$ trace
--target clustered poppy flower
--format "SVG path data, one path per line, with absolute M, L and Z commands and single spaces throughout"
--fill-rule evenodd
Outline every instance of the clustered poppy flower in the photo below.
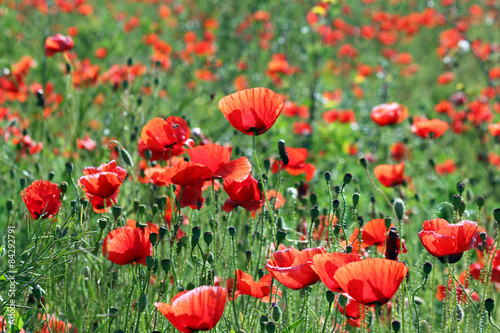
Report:
M 335 273 L 333 277 L 343 291 L 359 303 L 364 305 L 373 306 L 386 304 L 394 296 L 407 273 L 408 269 L 404 263 L 380 258 L 371 258 L 363 260 L 351 262 L 339 268 Z
M 402 123 L 408 116 L 408 111 L 407 107 L 398 103 L 383 103 L 385 104 L 378 105 L 373 108 L 370 116 L 373 121 L 380 126 L 384 126 Z
M 464 220 L 456 224 L 450 224 L 445 219 L 439 218 L 426 221 L 423 224 L 423 230 L 418 233 L 419 237 L 424 247 L 432 256 L 436 257 L 443 263 L 455 263 L 460 260 L 464 252 L 472 248 L 474 244 L 478 226 L 475 222 Z
M 316 254 L 326 253 L 325 249 L 321 247 L 315 248 L 308 248 L 301 251 L 291 247 L 286 248 L 281 244 L 279 250 L 271 255 L 274 259 L 267 259 L 266 268 L 269 272 L 275 278 L 281 283 L 290 289 L 297 290 L 316 283 L 320 278 L 312 268 L 310 264 Z
M 134 264 L 139 263 L 146 266 L 146 257 L 152 255 L 152 245 L 149 239 L 150 229 L 143 227 L 144 228 L 132 227 L 127 225 L 113 230 L 106 236 L 103 242 L 102 249 L 103 255 L 112 262 L 118 265 Z
M 163 303 L 159 302 L 155 303 L 155 307 L 170 321 L 175 328 L 184 333 L 188 333 L 200 331 L 208 331 L 215 327 L 221 318 L 227 301 L 227 289 L 219 286 L 201 286 L 188 291 L 184 291 L 177 294 L 172 300 L 171 304 Z
M 283 101 L 281 97 L 270 89 L 260 87 L 239 91 L 220 99 L 218 106 L 226 118 L 234 128 L 243 133 L 249 135 L 260 135 L 265 133 L 273 126 L 280 114 L 283 108 Z
M 95 212 L 103 212 L 108 207 L 117 202 L 117 198 L 120 187 L 127 175 L 126 170 L 116 165 L 116 161 L 112 160 L 111 162 L 102 164 L 98 167 L 87 167 L 83 169 L 84 176 L 78 179 L 78 183 L 90 201 Z
M 27 188 L 21 192 L 22 197 L 25 204 L 33 219 L 46 218 L 51 218 L 56 216 L 61 205 L 60 195 L 61 193 L 57 185 L 48 181 L 39 180 L 34 182 Z

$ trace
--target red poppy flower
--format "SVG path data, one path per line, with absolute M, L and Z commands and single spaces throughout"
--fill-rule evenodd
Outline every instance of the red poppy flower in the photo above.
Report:
M 103 255 L 110 261 L 118 265 L 124 265 L 134 263 L 139 263 L 146 266 L 146 257 L 152 255 L 152 245 L 149 239 L 149 234 L 152 232 L 147 228 L 141 228 L 126 226 L 112 230 L 105 238 L 102 247 Z
M 310 181 L 313 177 L 317 167 L 309 163 L 305 163 L 308 153 L 307 148 L 296 148 L 286 147 L 286 151 L 289 157 L 289 161 L 287 165 L 283 165 L 283 163 L 281 160 L 281 169 L 286 171 L 293 175 L 299 175 L 305 173 L 306 175 L 306 181 Z M 273 164 L 271 169 L 273 173 L 277 173 L 279 169 L 278 166 L 278 161 L 275 161 Z
M 407 154 L 408 153 L 408 149 L 407 148 L 403 142 L 396 142 L 390 146 L 391 158 L 397 162 L 399 162 L 403 160 Z
M 169 156 L 175 156 L 184 154 L 185 150 L 185 145 L 193 145 L 194 143 L 190 138 L 191 133 L 186 121 L 179 117 L 171 116 L 165 119 L 157 117 L 151 120 L 143 128 L 141 132 L 141 137 L 139 141 L 138 147 L 140 155 L 143 157 L 145 152 L 148 148 L 151 152 L 151 160 L 157 160 L 161 159 L 168 160 Z
M 260 299 L 265 303 L 269 303 L 270 297 L 271 286 L 272 278 L 272 274 L 267 274 L 262 277 L 258 282 L 253 279 L 251 275 L 242 271 L 239 268 L 236 273 L 237 275 L 237 281 L 235 293 L 234 292 L 234 300 L 236 300 L 239 295 L 248 295 Z M 279 295 L 283 294 L 280 290 L 276 291 L 276 286 L 273 286 L 273 296 L 276 292 Z M 232 301 L 233 299 L 229 299 Z
M 446 122 L 438 119 L 434 119 L 430 120 L 423 118 L 416 118 L 411 126 L 411 131 L 418 136 L 425 138 L 430 138 L 431 134 L 433 139 L 439 138 L 448 130 L 449 126 Z
M 119 188 L 127 175 L 126 170 L 117 166 L 116 161 L 113 160 L 107 164 L 103 164 L 98 167 L 87 167 L 83 169 L 84 176 L 78 179 L 79 185 L 89 199 L 95 212 L 99 212 L 117 202 L 117 196 L 119 192 Z
M 222 208 L 225 212 L 230 212 L 239 205 L 248 211 L 255 211 L 263 205 L 263 200 L 261 194 L 261 192 L 258 187 L 258 181 L 250 175 L 246 179 L 241 182 L 237 182 L 231 179 L 224 180 L 223 187 L 229 198 L 225 202 Z
M 385 165 L 379 165 L 374 168 L 374 172 L 375 176 L 380 182 L 380 183 L 386 187 L 391 187 L 402 184 L 405 180 L 404 173 L 405 164 L 403 161 L 402 163 L 395 165 L 383 164 Z
M 384 126 L 402 123 L 408 116 L 408 111 L 407 107 L 398 103 L 389 103 L 391 104 L 384 103 L 373 108 L 370 116 L 372 120 L 380 126 Z
M 408 268 L 403 263 L 385 259 L 377 258 L 373 258 L 349 263 L 337 270 L 333 278 L 335 279 L 342 290 L 359 303 L 370 306 L 387 304 L 394 295 L 408 272 Z
M 227 291 L 224 287 L 202 286 L 191 290 L 178 293 L 172 300 L 172 304 L 160 303 L 155 303 L 155 307 L 180 331 L 184 333 L 189 333 L 199 331 L 206 331 L 210 330 L 217 325 L 223 314 L 227 299 Z
M 364 224 L 361 230 L 362 236 L 362 241 L 361 246 L 364 248 L 371 246 L 377 246 L 377 250 L 381 253 L 384 249 L 388 231 L 385 225 L 385 219 L 374 219 Z M 358 236 L 359 232 L 359 228 L 355 228 L 355 229 L 351 235 L 349 243 L 355 242 Z M 391 223 L 390 227 L 395 225 Z
M 231 179 L 235 181 L 242 181 L 250 174 L 252 167 L 249 161 L 246 157 L 241 157 L 235 160 L 230 160 L 232 148 L 227 149 L 219 145 L 210 143 L 205 145 L 198 146 L 190 149 L 187 152 L 192 162 L 201 164 L 208 167 L 212 173 L 210 177 L 212 179 L 222 178 L 223 179 Z
M 336 252 L 337 253 L 330 253 L 316 254 L 312 259 L 311 267 L 320 278 L 323 283 L 333 292 L 342 292 L 342 290 L 335 279 L 333 277 L 336 271 L 341 267 L 351 262 L 361 260 L 360 256 L 355 254 L 340 253 Z
M 85 135 L 84 139 L 77 138 L 76 140 L 78 149 L 85 149 L 89 151 L 93 151 L 97 147 L 97 143 L 93 140 L 91 139 L 89 135 Z
M 197 187 L 201 189 L 203 185 L 210 177 L 212 173 L 209 167 L 206 166 L 199 163 L 191 162 L 187 162 L 182 159 L 179 163 L 172 167 L 167 169 L 162 173 L 153 176 L 156 183 L 163 185 L 169 184 L 173 184 L 183 186 L 193 186 Z
M 21 193 L 23 200 L 33 219 L 46 218 L 52 218 L 57 214 L 61 205 L 60 196 L 61 193 L 57 185 L 48 181 L 39 180 L 34 182 Z
M 337 296 L 333 307 L 337 308 L 340 313 L 346 317 L 346 321 L 349 326 L 360 328 L 364 321 L 365 313 L 365 309 L 363 305 L 358 303 L 353 299 L 347 296 L 348 297 L 348 301 L 345 308 L 338 304 L 338 298 Z M 372 313 L 367 313 L 368 317 L 372 315 Z M 372 308 L 368 308 L 372 311 L 369 312 L 373 312 Z
M 499 137 L 500 139 L 500 123 L 495 123 L 497 124 L 490 124 L 488 125 L 488 129 L 491 135 L 495 137 Z
M 291 247 L 287 248 L 280 246 L 280 250 L 272 254 L 273 259 L 268 259 L 266 265 L 267 270 L 281 283 L 290 289 L 297 290 L 316 283 L 320 278 L 311 267 L 311 265 L 314 255 L 319 254 L 326 253 L 325 249 L 321 247 L 315 248 L 308 248 L 300 251 Z
M 41 329 L 36 330 L 34 333 L 50 333 L 48 332 L 57 333 L 63 333 L 68 332 L 75 333 L 79 330 L 73 327 L 72 323 L 67 323 L 63 320 L 58 319 L 56 316 L 50 315 L 46 316 L 45 314 L 38 314 L 38 321 L 41 322 L 45 321 Z M 21 331 L 24 332 L 24 330 Z
M 280 114 L 283 108 L 283 101 L 279 95 L 269 89 L 260 87 L 245 90 L 234 93 L 225 97 L 220 100 L 218 106 L 226 118 L 234 128 L 247 135 L 261 135 L 268 131 L 276 121 Z
M 453 160 L 451 159 L 449 159 L 444 162 L 439 164 L 436 164 L 435 168 L 436 172 L 440 175 L 451 174 L 455 172 L 456 168 L 456 166 Z
M 437 257 L 443 263 L 447 262 L 452 263 L 459 261 L 465 251 L 470 249 L 474 246 L 478 225 L 474 222 L 464 220 L 456 224 L 450 224 L 445 219 L 439 218 L 423 222 L 423 230 L 419 232 L 419 237 L 424 247 L 432 256 Z
M 44 47 L 45 49 L 45 55 L 48 57 L 52 57 L 55 53 L 69 51 L 74 47 L 74 42 L 70 36 L 64 36 L 60 34 L 56 34 L 55 36 L 51 36 L 46 39 Z

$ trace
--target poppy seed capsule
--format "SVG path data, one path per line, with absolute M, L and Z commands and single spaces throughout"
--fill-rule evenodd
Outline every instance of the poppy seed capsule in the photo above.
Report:
M 494 310 L 495 304 L 493 299 L 491 298 L 487 298 L 484 303 L 485 308 L 487 312 L 491 315 L 492 311 Z
M 428 262 L 425 262 L 423 265 L 423 270 L 424 274 L 429 275 L 431 272 L 433 268 L 433 267 L 432 263 Z
M 157 242 L 158 238 L 158 234 L 156 233 L 152 233 L 149 235 L 149 239 L 152 245 L 155 246 Z
M 399 332 L 401 327 L 401 322 L 397 320 L 394 320 L 392 323 L 392 327 L 394 331 L 395 332 Z
M 332 202 L 333 208 L 335 211 L 338 207 L 339 209 L 340 201 L 338 199 L 334 199 Z
M 66 172 L 70 174 L 70 175 L 72 174 L 74 170 L 74 166 L 73 163 L 69 162 L 66 162 L 65 165 Z
M 329 182 L 331 179 L 331 173 L 328 171 L 324 173 L 324 177 L 327 182 Z
M 326 297 L 327 301 L 329 304 L 330 305 L 334 302 L 335 298 L 335 294 L 331 290 L 327 290 L 326 293 Z
M 116 205 L 112 207 L 112 213 L 115 219 L 118 219 L 121 214 L 122 210 L 122 207 L 117 205 Z
M 344 176 L 343 180 L 343 184 L 345 185 L 349 184 L 352 180 L 353 177 L 351 173 L 346 173 Z
M 458 209 L 460 215 L 464 215 L 462 214 L 464 213 L 466 209 L 466 205 L 464 201 L 463 200 L 460 204 L 459 208 Z
M 146 265 L 149 271 L 150 270 L 151 270 L 153 266 L 155 261 L 153 257 L 151 256 L 147 256 L 146 259 Z
M 43 292 L 43 291 L 37 283 L 32 289 L 32 292 L 34 296 L 37 300 L 40 300 L 42 296 Z
M 386 229 L 389 229 L 392 223 L 392 218 L 388 216 L 384 219 Z
M 27 181 L 26 178 L 20 178 L 20 184 L 21 188 L 25 188 L 26 186 Z
M 346 296 L 342 295 L 340 295 L 339 300 L 339 304 L 343 307 L 345 307 L 346 306 L 348 302 L 348 298 Z
M 102 231 L 103 230 L 106 228 L 107 224 L 107 219 L 105 218 L 100 218 L 99 221 L 99 227 Z
M 260 322 L 261 330 L 263 330 L 264 329 L 266 324 L 269 319 L 267 316 L 263 315 L 260 318 Z
M 152 211 L 154 217 L 157 213 L 158 213 L 159 209 L 157 204 L 153 204 L 152 207 Z
M 246 258 L 247 261 L 251 261 L 252 253 L 252 251 L 250 250 L 248 250 L 245 252 Z
M 478 197 L 476 202 L 479 209 L 480 209 L 484 206 L 485 202 L 485 198 L 482 196 L 480 196 Z
M 146 211 L 146 206 L 144 204 L 140 204 L 138 208 L 138 213 L 142 215 L 144 215 Z
M 192 239 L 197 240 L 199 240 L 201 235 L 201 228 L 198 226 L 196 226 L 192 228 Z
M 260 280 L 265 274 L 265 271 L 262 269 L 258 269 L 258 274 Z
M 465 183 L 463 181 L 459 181 L 456 186 L 457 190 L 460 193 L 458 194 L 462 194 L 464 192 L 465 188 Z
M 486 241 L 487 237 L 487 236 L 486 232 L 480 232 L 480 237 L 482 242 L 484 243 Z
M 204 241 L 209 247 L 212 242 L 213 238 L 213 233 L 209 231 L 208 231 L 203 234 L 204 240 Z
M 163 239 L 167 232 L 168 231 L 166 227 L 163 226 L 159 228 L 159 238 L 162 239 Z
M 171 267 L 171 260 L 169 259 L 163 259 L 161 262 L 161 266 L 163 270 L 167 275 Z
M 456 194 L 455 193 L 452 197 L 452 204 L 455 210 L 458 210 L 461 202 L 462 202 L 462 199 L 460 195 Z
M 310 202 L 312 205 L 316 205 L 317 203 L 318 196 L 317 195 L 315 192 L 312 192 L 310 195 L 309 200 L 310 198 Z
M 347 244 L 345 253 L 349 254 L 350 253 L 352 252 L 353 248 L 353 246 L 352 245 L 348 245 Z
M 268 171 L 269 173 L 269 170 L 271 166 L 271 161 L 268 159 L 264 159 L 264 167 L 267 173 Z
M 288 165 L 289 161 L 288 153 L 287 153 L 285 145 L 285 142 L 282 138 L 278 143 L 278 147 L 280 158 L 282 161 L 283 165 Z
M 269 333 L 274 333 L 276 329 L 276 324 L 273 322 L 267 322 L 266 327 L 266 332 Z

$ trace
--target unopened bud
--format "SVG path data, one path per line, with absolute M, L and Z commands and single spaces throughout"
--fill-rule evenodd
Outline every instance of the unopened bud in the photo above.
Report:
M 112 213 L 115 219 L 118 219 L 120 216 L 122 211 L 122 207 L 117 205 L 116 205 L 112 207 Z
M 171 260 L 169 259 L 163 259 L 161 262 L 161 266 L 163 270 L 167 275 L 171 267 Z
M 132 158 L 130 154 L 126 149 L 122 148 L 121 148 L 120 152 L 120 156 L 124 163 L 129 166 L 132 167 L 134 167 L 134 163 Z
M 283 165 L 287 165 L 289 161 L 289 158 L 286 150 L 285 143 L 285 142 L 282 138 L 278 143 L 278 147 L 280 158 L 283 164 Z
M 314 220 L 319 216 L 320 212 L 319 208 L 316 206 L 315 206 L 311 208 L 311 219 Z
M 59 188 L 61 192 L 61 193 L 65 194 L 67 192 L 68 188 L 68 183 L 66 182 L 62 182 L 59 184 Z
M 282 243 L 286 238 L 286 231 L 282 228 L 278 228 L 277 231 L 276 236 L 278 245 Z
M 401 327 L 401 322 L 397 320 L 394 320 L 392 323 L 392 327 L 394 331 L 395 332 L 399 332 Z
M 354 194 L 353 192 L 352 199 L 354 208 L 356 208 L 359 202 L 360 196 L 360 194 L 356 192 Z
M 366 158 L 363 157 L 359 159 L 359 162 L 363 168 L 367 169 L 368 165 L 368 160 L 367 162 Z
M 346 185 L 350 183 L 353 177 L 351 173 L 346 173 L 344 176 L 343 180 L 343 184 Z
M 327 290 L 326 293 L 326 297 L 327 301 L 330 305 L 334 302 L 335 298 L 335 294 L 331 290 Z
M 455 193 L 452 197 L 452 204 L 455 210 L 458 210 L 460 205 L 462 201 L 462 199 L 460 195 L 456 194 Z
M 431 272 L 433 268 L 433 267 L 432 263 L 428 262 L 425 262 L 423 265 L 423 271 L 425 275 L 429 275 Z
M 478 197 L 476 202 L 479 209 L 480 209 L 484 206 L 485 202 L 485 198 L 482 196 L 480 196 Z
M 73 163 L 72 163 L 68 161 L 68 162 L 65 163 L 66 172 L 70 174 L 70 175 L 72 174 L 74 170 L 74 166 Z
M 309 198 L 312 205 L 316 205 L 317 203 L 318 197 L 316 193 L 314 192 L 311 193 Z
M 400 222 L 403 218 L 405 211 L 405 206 L 403 201 L 399 198 L 395 200 L 394 205 L 394 209 L 397 217 Z
M 331 173 L 328 171 L 324 173 L 324 177 L 327 182 L 329 182 L 331 179 Z
M 495 305 L 494 300 L 491 298 L 487 298 L 484 303 L 485 308 L 487 312 L 491 315 L 492 311 L 493 312 Z
M 54 171 L 50 171 L 48 175 L 48 180 L 50 181 L 54 178 L 55 174 L 55 173 Z
M 272 319 L 276 322 L 278 322 L 280 320 L 281 316 L 281 311 L 280 307 L 275 304 L 273 304 L 272 309 Z
M 456 186 L 457 190 L 460 193 L 458 194 L 462 194 L 464 192 L 465 188 L 465 183 L 463 181 L 459 181 Z
M 213 233 L 209 231 L 208 231 L 203 234 L 204 240 L 204 241 L 209 247 L 212 242 L 213 238 Z
M 231 237 L 235 237 L 236 233 L 236 228 L 234 226 L 230 226 L 228 229 L 229 233 Z

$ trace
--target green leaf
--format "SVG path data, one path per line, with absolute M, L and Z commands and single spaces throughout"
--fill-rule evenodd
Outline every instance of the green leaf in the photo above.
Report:
M 300 326 L 304 320 L 304 317 L 303 317 L 301 318 L 300 318 L 289 326 L 282 332 L 285 333 L 289 333 L 293 332 L 296 328 Z

